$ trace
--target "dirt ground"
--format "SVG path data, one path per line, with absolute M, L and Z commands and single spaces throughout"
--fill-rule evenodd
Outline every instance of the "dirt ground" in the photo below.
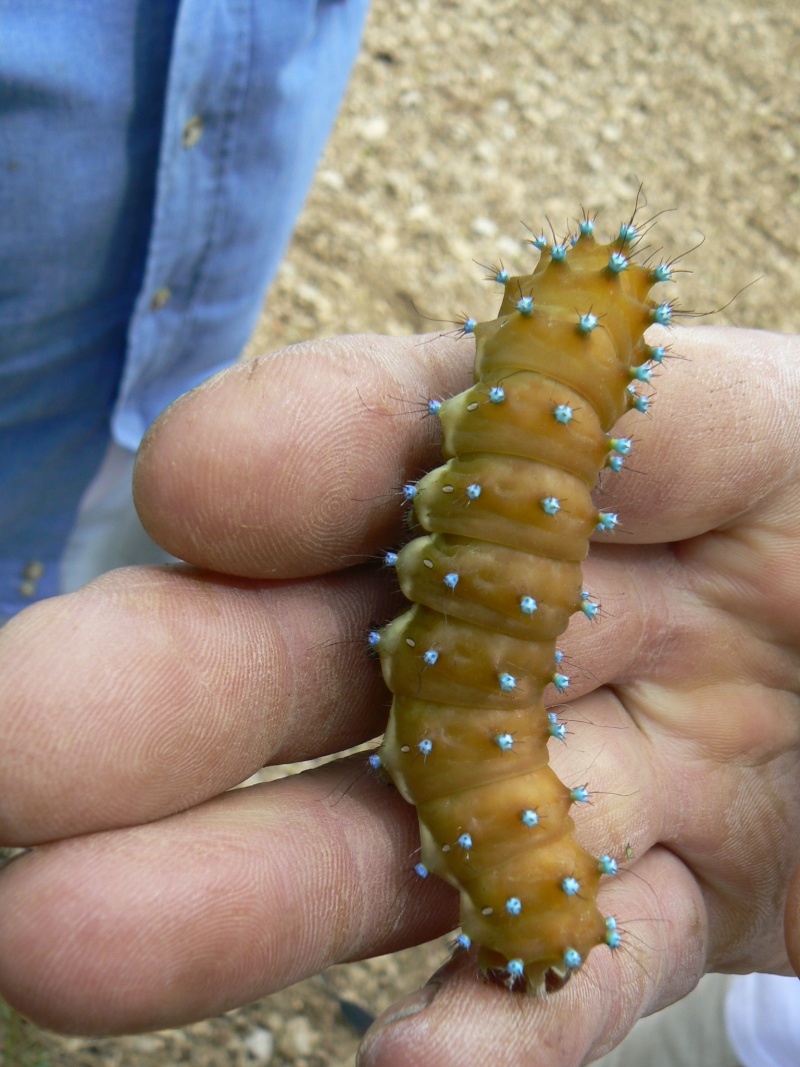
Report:
M 376 0 L 348 96 L 293 242 L 248 352 L 254 354 L 303 339 L 352 332 L 410 333 L 438 327 L 422 316 L 493 315 L 493 295 L 473 261 L 522 269 L 533 262 L 523 222 L 537 232 L 551 223 L 561 233 L 583 208 L 600 211 L 598 230 L 608 235 L 631 210 L 641 181 L 651 212 L 668 211 L 658 223 L 658 241 L 673 255 L 704 241 L 686 262 L 693 272 L 681 286 L 683 306 L 705 311 L 733 303 L 711 320 L 790 332 L 798 331 L 800 226 L 800 7 L 792 0 L 730 0 L 723 6 L 695 0 L 647 0 L 635 5 L 609 0 L 526 0 Z M 341 1067 L 353 1063 L 361 1025 L 399 996 L 419 986 L 448 953 L 439 942 L 368 962 L 341 966 L 239 1011 L 181 1030 L 110 1040 L 61 1039 L 5 1018 L 5 1064 L 236 1067 Z

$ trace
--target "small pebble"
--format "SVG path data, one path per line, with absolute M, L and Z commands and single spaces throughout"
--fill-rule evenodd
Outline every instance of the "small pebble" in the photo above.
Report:
M 291 1059 L 311 1054 L 319 1042 L 320 1036 L 312 1027 L 307 1017 L 302 1015 L 292 1018 L 287 1022 L 279 1043 L 279 1050 L 286 1058 Z
M 249 1058 L 259 1065 L 267 1065 L 272 1060 L 275 1044 L 274 1037 L 271 1031 L 262 1027 L 258 1027 L 253 1030 L 242 1040 Z

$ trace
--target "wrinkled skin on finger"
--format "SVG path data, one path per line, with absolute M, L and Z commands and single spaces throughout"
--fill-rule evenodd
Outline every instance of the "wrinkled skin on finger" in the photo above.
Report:
M 345 338 L 300 346 L 230 369 L 175 403 L 144 441 L 135 476 L 136 503 L 151 534 L 187 566 L 116 571 L 77 593 L 32 607 L 0 633 L 2 843 L 39 846 L 0 871 L 0 993 L 38 1022 L 72 1032 L 115 1032 L 175 1025 L 248 1001 L 333 963 L 399 948 L 447 931 L 458 921 L 453 892 L 433 879 L 414 881 L 414 811 L 358 764 L 338 763 L 278 783 L 226 792 L 262 765 L 329 754 L 379 733 L 388 707 L 377 666 L 360 652 L 365 630 L 397 609 L 391 578 L 374 557 L 403 538 L 399 488 L 439 461 L 435 420 L 422 418 L 420 398 L 452 394 L 470 381 L 471 344 L 447 339 Z M 600 538 L 584 573 L 604 608 L 599 623 L 577 618 L 563 641 L 573 681 L 561 715 L 570 733 L 552 757 L 564 781 L 589 784 L 593 802 L 578 813 L 577 835 L 590 850 L 615 854 L 626 868 L 602 889 L 602 909 L 617 917 L 624 943 L 615 953 L 599 948 L 562 991 L 544 1000 L 521 998 L 481 981 L 469 954 L 458 955 L 419 993 L 377 1022 L 361 1050 L 363 1065 L 580 1064 L 618 1043 L 637 1018 L 686 994 L 706 970 L 789 972 L 800 956 L 799 717 L 800 467 L 800 344 L 790 337 L 705 327 L 675 333 L 672 360 L 658 380 L 654 417 L 625 416 L 636 450 L 624 475 L 604 475 L 597 498 L 621 513 L 621 533 Z

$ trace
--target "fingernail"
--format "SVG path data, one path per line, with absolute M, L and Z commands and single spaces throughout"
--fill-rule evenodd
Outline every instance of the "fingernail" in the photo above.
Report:
M 356 1067 L 369 1067 L 380 1062 L 380 1047 L 389 1028 L 395 1024 L 418 1014 L 429 1007 L 441 989 L 441 983 L 434 980 L 418 991 L 397 1004 L 377 1019 L 365 1036 L 357 1053 Z
M 438 982 L 429 982 L 426 986 L 391 1008 L 377 1020 L 375 1026 L 389 1025 L 393 1023 L 417 1014 L 429 1006 L 438 994 L 442 984 Z

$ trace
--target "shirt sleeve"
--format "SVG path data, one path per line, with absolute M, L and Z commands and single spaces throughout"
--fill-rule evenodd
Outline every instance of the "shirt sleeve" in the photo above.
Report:
M 169 82 L 152 233 L 144 280 L 131 323 L 127 364 L 112 421 L 116 442 L 132 448 L 167 401 L 231 361 L 243 348 L 259 314 L 263 294 L 281 259 L 339 104 L 358 47 L 367 0 L 183 0 L 178 16 Z

